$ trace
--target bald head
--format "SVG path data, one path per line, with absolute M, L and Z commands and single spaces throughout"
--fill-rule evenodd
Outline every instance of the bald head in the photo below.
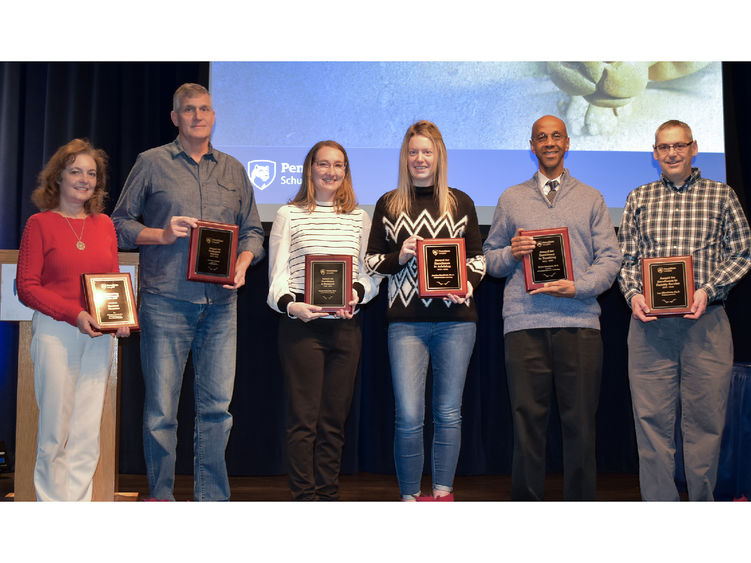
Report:
M 552 115 L 546 115 L 541 117 L 533 123 L 532 130 L 532 137 L 534 140 L 536 131 L 541 127 L 546 126 L 544 127 L 550 126 L 562 132 L 563 136 L 567 138 L 567 131 L 565 123 L 557 117 Z
M 556 179 L 562 174 L 564 157 L 569 148 L 569 140 L 565 124 L 561 119 L 551 115 L 545 115 L 534 122 L 532 129 L 532 134 L 530 142 L 530 148 L 538 159 L 539 169 L 547 179 Z

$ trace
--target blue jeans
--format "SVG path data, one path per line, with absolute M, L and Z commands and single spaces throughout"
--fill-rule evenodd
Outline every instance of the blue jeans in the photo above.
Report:
M 425 391 L 428 363 L 432 359 L 433 387 L 432 405 L 434 426 L 432 449 L 432 477 L 433 489 L 451 491 L 461 444 L 461 404 L 467 369 L 474 347 L 476 328 L 475 322 L 397 322 L 389 324 L 388 343 L 396 410 L 394 454 L 397 476 L 402 497 L 419 494 L 423 465 L 423 430 L 425 411 Z
M 233 419 L 228 410 L 233 391 L 236 361 L 236 297 L 225 303 L 194 304 L 144 292 L 141 296 L 139 317 L 141 326 L 141 357 L 145 388 L 143 435 L 145 459 L 151 496 L 156 499 L 173 500 L 177 434 L 177 411 L 184 370 L 188 355 L 192 351 L 194 371 L 195 417 L 193 449 L 194 453 L 194 499 L 200 501 L 229 499 L 230 492 L 225 459 L 225 452 Z

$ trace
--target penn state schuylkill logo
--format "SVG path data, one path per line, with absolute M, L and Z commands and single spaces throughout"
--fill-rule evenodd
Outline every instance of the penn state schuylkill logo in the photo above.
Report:
M 253 160 L 248 162 L 248 173 L 250 181 L 254 187 L 259 190 L 263 190 L 274 182 L 276 175 L 276 162 L 269 160 Z

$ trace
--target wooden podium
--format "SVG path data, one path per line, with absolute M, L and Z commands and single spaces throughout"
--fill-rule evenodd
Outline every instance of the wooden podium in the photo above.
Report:
M 36 454 L 36 444 L 38 421 L 38 409 L 34 393 L 33 365 L 30 354 L 31 332 L 31 320 L 18 320 L 19 325 L 17 403 L 14 491 L 14 501 L 32 501 L 36 500 L 33 482 L 33 476 Z M 100 457 L 94 477 L 92 501 L 113 501 L 118 487 L 118 465 L 120 370 L 121 351 L 115 338 L 112 364 L 108 381 L 101 424 L 100 445 Z M 119 253 L 119 262 L 121 267 L 134 266 L 134 283 L 137 283 L 138 253 Z M 0 250 L 0 264 L 17 264 L 18 250 Z M 1 269 L 0 271 L 0 284 L 3 284 Z

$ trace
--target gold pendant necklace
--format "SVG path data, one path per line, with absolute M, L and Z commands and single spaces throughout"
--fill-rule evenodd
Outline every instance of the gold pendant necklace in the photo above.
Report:
M 75 246 L 79 251 L 83 251 L 86 247 L 85 243 L 82 240 L 83 233 L 85 228 L 86 217 L 84 217 L 80 236 L 76 234 L 75 230 L 73 229 L 72 225 L 67 217 L 64 214 L 63 216 L 71 229 L 74 235 L 77 239 Z

